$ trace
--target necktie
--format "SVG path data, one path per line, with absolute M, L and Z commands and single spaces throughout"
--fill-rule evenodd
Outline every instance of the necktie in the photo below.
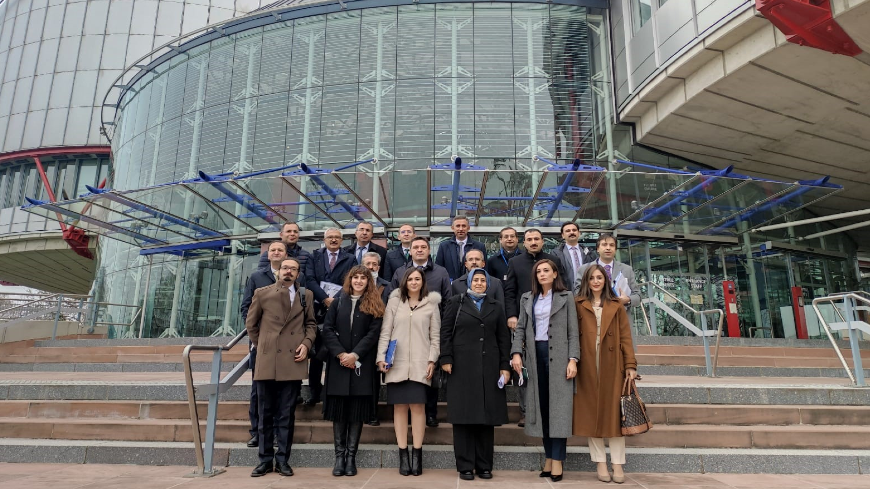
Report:
M 571 248 L 572 256 L 573 254 L 574 267 L 575 271 L 578 269 L 581 264 L 581 261 L 577 252 L 577 248 Z
M 464 252 L 465 244 L 464 242 L 460 242 L 458 243 L 459 247 L 459 255 L 460 263 L 464 263 Z
M 612 266 L 610 265 L 606 265 L 604 266 L 608 279 L 611 280 L 612 280 L 611 269 L 612 271 Z
M 409 251 L 406 249 L 404 249 L 404 259 L 406 263 L 409 261 Z
M 330 271 L 333 271 L 336 263 L 336 253 L 332 252 L 330 254 L 330 259 L 329 263 Z
M 365 248 L 361 248 L 363 247 L 357 249 L 357 262 L 358 264 L 362 264 L 362 258 L 365 251 Z

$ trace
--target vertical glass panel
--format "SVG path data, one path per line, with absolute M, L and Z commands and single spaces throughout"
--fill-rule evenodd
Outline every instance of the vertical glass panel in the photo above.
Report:
M 260 69 L 259 94 L 267 94 L 289 90 L 291 58 L 296 54 L 294 50 L 298 48 L 293 45 L 293 28 L 291 23 L 281 23 L 271 30 L 267 28 L 263 35 L 263 40 Z
M 396 75 L 397 41 L 397 11 L 395 7 L 376 8 L 365 11 L 362 21 L 360 44 L 360 81 L 391 80 L 395 79 Z
M 419 5 L 398 7 L 398 20 L 397 45 L 402 47 L 397 52 L 397 77 L 402 78 L 430 78 L 434 75 L 435 53 L 435 5 Z
M 185 92 L 187 72 L 187 64 L 178 64 L 170 68 L 168 72 L 164 75 L 167 79 L 167 83 L 163 114 L 164 120 L 172 119 L 180 116 L 182 112 Z
M 261 96 L 258 100 L 253 152 L 253 169 L 256 170 L 276 167 L 284 165 L 284 156 L 288 119 L 288 93 L 284 92 Z
M 235 53 L 233 61 L 232 74 L 231 100 L 236 101 L 258 95 L 257 87 L 260 71 L 262 40 L 262 32 L 259 28 L 239 34 L 235 44 Z
M 177 158 L 180 129 L 182 125 L 187 125 L 186 122 L 182 122 L 182 118 L 176 118 L 166 122 L 159 128 L 160 132 L 160 144 L 157 150 L 157 170 L 154 179 L 156 183 L 167 182 L 172 181 L 175 173 L 176 164 L 181 168 L 186 168 L 186 162 Z
M 211 46 L 208 67 L 208 75 L 206 84 L 205 103 L 206 107 L 214 105 L 227 103 L 230 99 L 235 38 L 232 37 L 218 41 L 214 41 Z
M 329 86 L 324 88 L 321 122 L 320 161 L 321 165 L 330 165 L 355 161 L 356 152 L 357 102 L 358 88 L 356 84 L 349 85 Z
M 247 173 L 252 170 L 253 152 L 253 145 L 255 134 L 255 125 L 257 117 L 258 100 L 252 97 L 234 103 L 230 105 L 226 130 L 226 148 L 224 152 L 224 171 L 237 171 L 241 173 Z
M 199 147 L 199 155 L 196 168 L 209 174 L 221 173 L 224 169 L 223 163 L 228 135 L 228 114 L 231 109 L 229 105 L 206 108 L 203 112 L 203 119 Z
M 325 49 L 325 63 L 324 84 L 329 85 L 358 82 L 360 50 L 360 11 L 354 10 L 327 15 Z
M 472 4 L 437 4 L 436 12 L 435 37 L 436 65 L 436 77 L 472 77 L 474 62 L 473 49 L 473 29 Z
M 435 159 L 447 159 L 452 155 L 458 155 L 462 157 L 473 157 L 474 135 L 474 82 L 472 78 L 458 77 L 437 79 L 435 91 Z
M 396 158 L 407 159 L 431 158 L 434 150 L 435 116 L 434 93 L 438 90 L 432 80 L 422 79 L 420 80 L 403 80 L 397 83 L 396 94 L 396 106 L 403 109 L 396 112 Z
M 359 88 L 360 92 L 357 139 L 357 161 L 376 157 L 382 160 L 390 160 L 394 159 L 395 118 L 396 114 L 395 103 L 396 93 L 395 89 L 396 83 L 388 80 L 376 82 L 360 84 Z
M 512 157 L 516 153 L 515 142 L 513 88 L 512 81 L 509 77 L 502 79 L 490 78 L 478 79 L 475 84 L 474 91 L 475 96 L 474 115 L 474 133 L 475 137 L 474 152 L 478 156 Z
M 513 74 L 512 49 L 512 27 L 511 8 L 510 4 L 474 4 L 474 27 L 473 31 L 474 45 L 474 73 L 476 77 L 509 77 Z
M 201 52 L 195 54 L 191 52 L 191 58 L 181 66 L 186 68 L 186 75 L 184 83 L 183 114 L 201 109 L 204 105 L 209 59 L 208 47 L 206 45 Z
M 309 164 L 315 164 L 319 162 L 321 103 L 322 88 L 309 88 L 307 89 L 291 91 L 289 95 L 289 103 L 285 160 L 285 164 L 292 164 L 302 162 Z
M 74 194 L 76 196 L 88 192 L 84 185 L 95 186 L 98 185 L 96 181 L 98 174 L 98 162 L 95 160 L 82 160 Z
M 307 19 L 299 19 L 295 21 L 293 35 L 293 55 L 291 60 L 290 87 L 293 90 L 322 85 L 323 69 L 325 18 L 320 16 Z
M 644 25 L 651 19 L 652 11 L 652 4 L 651 0 L 630 0 L 631 11 L 632 15 L 632 26 L 633 34 L 637 34 Z

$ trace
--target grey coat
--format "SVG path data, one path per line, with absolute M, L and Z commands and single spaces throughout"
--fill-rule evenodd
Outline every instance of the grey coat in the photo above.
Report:
M 630 292 L 629 296 L 631 301 L 629 307 L 634 307 L 639 306 L 641 302 L 640 289 L 636 280 L 635 274 L 630 265 L 614 260 L 611 272 L 612 277 L 617 278 L 621 272 L 626 279 Z M 574 283 L 574 293 L 578 294 L 582 283 L 582 277 L 591 264 L 597 263 L 597 259 L 583 264 L 578 271 L 578 275 Z
M 575 381 L 565 379 L 569 358 L 580 358 L 578 319 L 573 295 L 570 291 L 554 292 L 552 303 L 549 328 L 550 366 L 549 384 L 550 404 L 549 423 L 549 436 L 555 438 L 567 438 L 572 436 L 573 398 L 575 391 Z M 528 372 L 528 384 L 525 390 L 526 419 L 524 431 L 528 436 L 543 437 L 543 432 L 539 413 L 540 407 L 537 378 L 535 343 L 535 324 L 531 292 L 527 292 L 522 295 L 520 302 L 520 314 L 510 354 L 519 353 L 524 354 L 523 363 Z M 529 346 L 524 349 L 524 343 Z

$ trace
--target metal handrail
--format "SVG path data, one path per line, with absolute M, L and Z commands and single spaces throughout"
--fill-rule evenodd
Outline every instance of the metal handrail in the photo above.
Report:
M 222 379 L 220 378 L 222 357 L 222 353 L 233 348 L 248 333 L 245 328 L 225 345 L 187 345 L 183 352 L 183 361 L 187 394 L 197 462 L 197 470 L 194 475 L 210 477 L 221 473 L 225 470 L 212 467 L 214 449 L 218 402 L 220 393 L 225 391 L 235 383 L 241 375 L 247 370 L 250 353 L 244 358 Z M 200 392 L 205 392 L 209 394 L 208 413 L 206 424 L 206 437 L 204 449 L 201 435 L 196 400 L 196 391 L 193 382 L 190 354 L 193 350 L 213 352 L 211 379 L 209 383 L 199 388 Z
M 700 310 L 696 309 L 672 293 L 661 286 L 653 282 L 642 282 L 639 286 L 645 285 L 654 287 L 664 294 L 670 297 L 687 309 L 698 315 L 701 319 L 702 330 L 704 334 L 701 335 L 705 353 L 705 361 L 707 369 L 707 374 L 712 377 L 715 377 L 718 366 L 719 351 L 720 347 L 725 314 L 723 309 L 717 308 L 705 310 Z M 716 342 L 714 356 L 711 362 L 707 332 L 706 315 L 718 313 L 719 317 L 718 326 L 716 332 L 717 341 Z M 645 310 L 641 307 L 644 319 L 651 334 L 652 334 L 651 324 Z
M 860 294 L 855 292 L 833 293 L 826 297 L 816 298 L 812 300 L 812 306 L 823 328 L 851 382 L 855 385 L 863 387 L 865 385 L 862 359 L 860 355 L 860 348 L 858 336 L 851 328 L 851 318 L 847 319 L 833 302 L 842 300 L 847 310 L 847 315 L 851 317 L 851 304 L 850 299 L 858 301 L 870 306 L 870 294 L 859 290 Z M 849 330 L 850 347 L 852 352 L 855 372 L 854 374 L 848 365 L 833 336 L 830 326 L 823 316 L 818 305 L 824 302 L 831 304 L 839 317 L 845 322 L 850 325 Z

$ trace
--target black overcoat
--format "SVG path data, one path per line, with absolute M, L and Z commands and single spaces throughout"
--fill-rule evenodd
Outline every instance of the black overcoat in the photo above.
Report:
M 373 395 L 374 377 L 376 373 L 375 359 L 382 319 L 374 317 L 359 310 L 360 302 L 358 301 L 354 310 L 353 328 L 350 322 L 352 300 L 340 292 L 328 310 L 324 321 L 323 334 L 323 342 L 329 353 L 329 358 L 326 364 L 326 378 L 325 389 L 326 395 L 339 396 L 358 396 Z M 361 365 L 359 377 L 353 369 L 343 367 L 336 356 L 345 352 L 358 354 Z
M 451 297 L 447 303 L 442 319 L 440 364 L 452 364 L 452 372 L 447 383 L 446 396 L 448 408 L 448 421 L 453 424 L 501 425 L 508 422 L 505 389 L 498 389 L 499 370 L 509 370 L 509 356 L 511 344 L 511 334 L 508 328 L 503 307 L 491 297 L 485 297 L 479 312 L 467 293 Z M 461 309 L 457 319 L 457 313 L 461 301 Z M 456 325 L 454 332 L 454 318 Z

